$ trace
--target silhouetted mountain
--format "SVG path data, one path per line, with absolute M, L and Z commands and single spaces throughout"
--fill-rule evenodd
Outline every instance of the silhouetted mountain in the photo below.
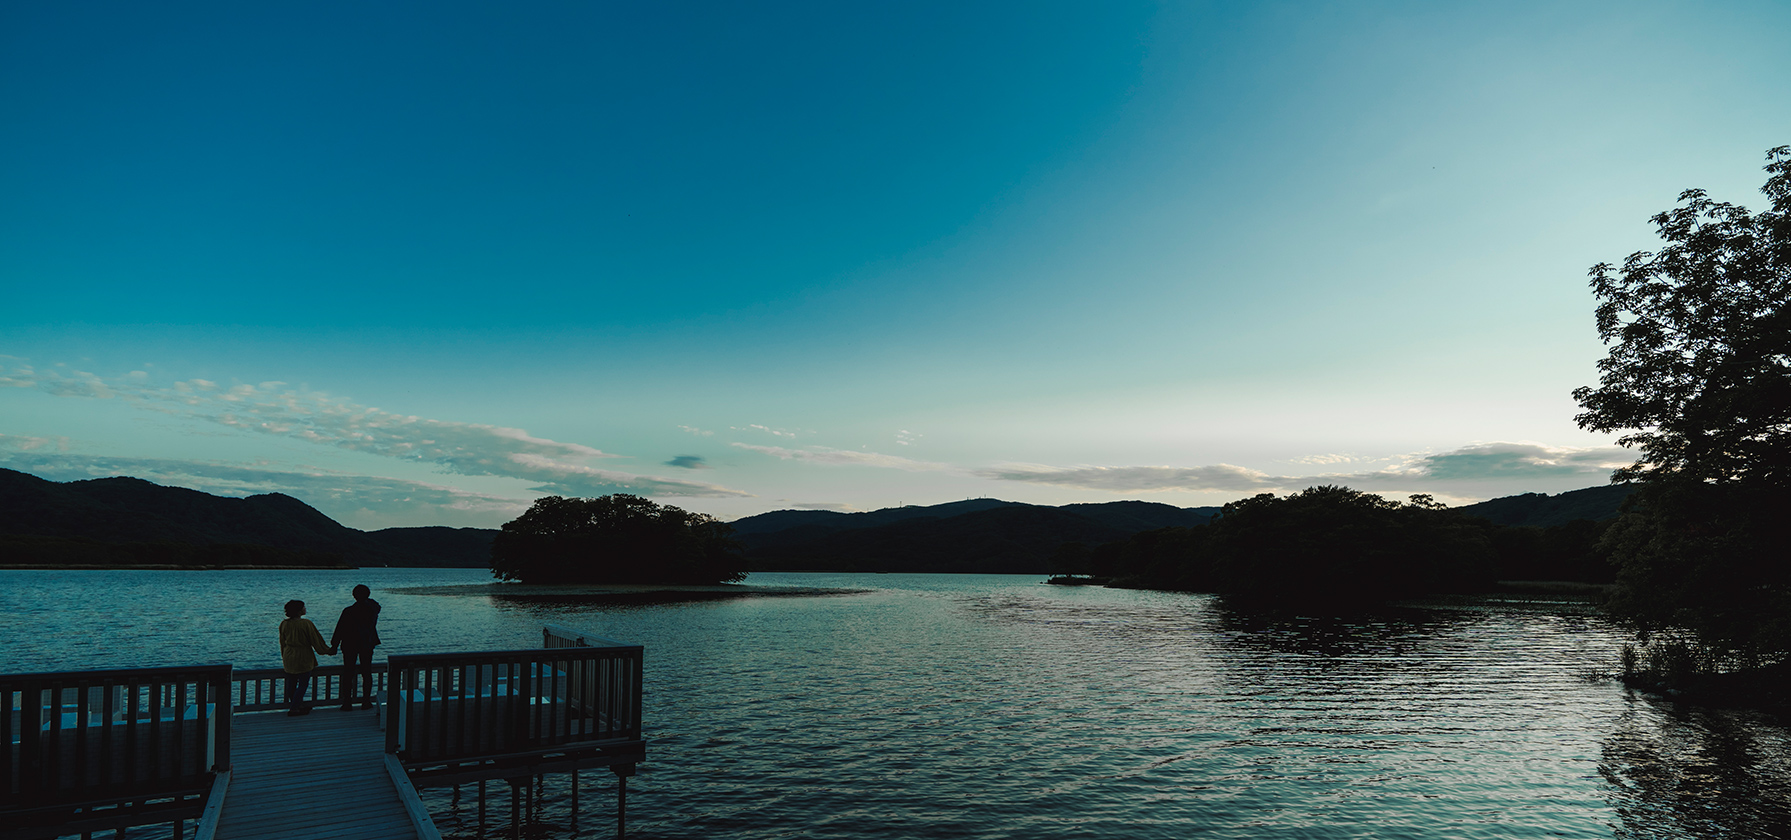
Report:
M 914 506 L 851 514 L 814 511 L 778 511 L 732 522 L 756 569 L 773 570 L 1035 573 L 1046 571 L 1046 559 L 1064 543 L 1100 544 L 1161 527 L 1198 525 L 1210 519 L 1219 508 L 1181 508 L 1153 502 L 1129 501 L 1051 507 L 983 498 L 924 507 Z
M 1114 528 L 1134 533 L 1166 527 L 1189 527 L 1205 523 L 1221 511 L 1220 507 L 1179 508 L 1168 504 L 1140 501 L 1116 501 L 1103 503 L 1079 503 L 1062 506 L 1058 509 L 1086 516 Z
M 429 563 L 407 562 L 394 562 L 390 565 L 468 568 L 487 568 L 490 564 L 490 548 L 499 530 L 465 527 L 426 526 L 422 527 L 396 527 L 363 533 L 370 543 L 378 546 L 390 556 L 406 560 L 428 559 Z
M 1017 505 L 942 518 L 911 518 L 884 525 L 831 532 L 762 550 L 752 555 L 755 568 L 773 570 L 1029 573 L 1044 571 L 1044 561 L 1062 542 L 1102 542 L 1126 537 L 1128 532 L 1112 528 L 1084 516 L 1045 506 Z
M 1618 484 L 1593 487 L 1553 495 L 1530 493 L 1498 498 L 1457 508 L 1459 512 L 1489 520 L 1497 524 L 1509 526 L 1547 527 L 1561 525 L 1577 520 L 1601 521 L 1615 518 L 1622 503 L 1639 485 Z
M 279 493 L 232 498 L 125 477 L 57 483 L 14 470 L 0 469 L 0 543 L 6 547 L 6 562 L 220 564 L 458 566 L 485 567 L 493 531 L 478 529 L 420 528 L 387 529 L 371 534 L 344 526 L 299 500 Z
M 1019 506 L 1024 504 L 993 499 L 973 499 L 928 506 L 907 506 L 852 513 L 820 510 L 779 510 L 742 518 L 728 523 L 734 528 L 736 537 L 783 531 L 799 527 L 813 528 L 816 533 L 872 527 L 914 518 L 944 518 L 1002 507 Z

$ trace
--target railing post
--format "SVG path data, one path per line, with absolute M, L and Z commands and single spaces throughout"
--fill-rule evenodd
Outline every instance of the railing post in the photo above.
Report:
M 231 689 L 234 682 L 234 666 L 227 664 L 215 675 L 214 689 L 216 722 L 215 727 L 216 746 L 214 772 L 224 772 L 231 769 L 230 725 L 233 711 L 232 694 Z

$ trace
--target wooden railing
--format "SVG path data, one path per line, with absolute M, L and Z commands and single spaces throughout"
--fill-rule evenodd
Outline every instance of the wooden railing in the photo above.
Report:
M 216 772 L 230 765 L 231 666 L 223 663 L 193 666 L 0 675 L 0 741 L 7 753 L 0 765 L 0 836 L 33 836 L 34 826 L 55 825 L 93 828 L 174 820 L 196 816 Z
M 531 650 L 391 656 L 389 660 L 387 750 L 409 766 L 534 755 L 633 742 L 629 750 L 640 751 L 642 647 L 615 645 L 603 647 L 576 646 Z
M 287 674 L 280 669 L 235 670 L 233 691 L 234 709 L 238 712 L 266 711 L 287 708 L 284 685 Z M 364 678 L 357 674 L 349 675 L 346 666 L 320 666 L 312 671 L 312 681 L 306 697 L 307 703 L 313 705 L 341 705 L 344 691 L 355 692 L 361 689 Z M 388 665 L 382 662 L 373 664 L 374 695 L 349 694 L 348 702 L 369 703 L 382 700 L 386 697 Z
M 604 647 L 621 648 L 636 647 L 620 641 L 588 633 L 560 625 L 546 624 L 543 628 L 543 647 L 550 649 L 568 647 Z

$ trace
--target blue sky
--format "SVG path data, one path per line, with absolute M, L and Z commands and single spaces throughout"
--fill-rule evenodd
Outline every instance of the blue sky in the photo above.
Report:
M 99 3 L 12 2 L 0 14 L 0 464 L 58 480 L 124 474 L 221 493 L 288 492 L 353 526 L 501 524 L 541 494 L 631 492 L 727 518 L 787 507 L 863 509 L 985 496 L 1052 504 L 1137 497 L 1188 506 L 1327 483 L 1458 501 L 1596 485 L 1629 455 L 1574 425 L 1570 390 L 1597 377 L 1588 266 L 1653 246 L 1648 220 L 1688 187 L 1756 207 L 1764 150 L 1791 141 L 1782 81 L 1791 77 L 1791 7 L 1781 3 L 1099 3 L 845 4 Z

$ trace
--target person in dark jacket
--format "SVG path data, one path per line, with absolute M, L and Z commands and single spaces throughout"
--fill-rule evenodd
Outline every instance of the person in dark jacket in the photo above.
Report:
M 381 643 L 375 626 L 382 606 L 370 597 L 370 589 L 364 585 L 356 585 L 352 591 L 355 602 L 343 610 L 332 635 L 331 646 L 340 650 L 344 660 L 345 671 L 343 677 L 341 711 L 351 710 L 356 674 L 361 675 L 364 689 L 361 693 L 363 710 L 373 708 L 374 684 L 372 668 L 373 648 Z

